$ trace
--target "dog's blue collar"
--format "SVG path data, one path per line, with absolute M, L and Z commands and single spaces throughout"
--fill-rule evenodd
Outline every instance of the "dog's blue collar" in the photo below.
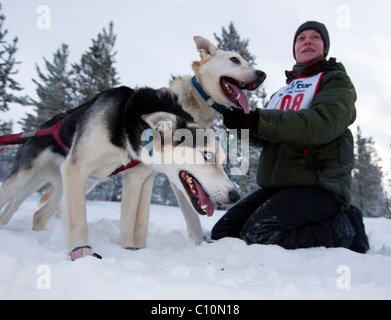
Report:
M 146 147 L 148 151 L 150 157 L 154 156 L 153 155 L 153 148 L 151 144 L 150 143 L 153 139 L 153 133 L 151 128 L 149 128 L 148 130 L 147 128 L 147 132 L 146 141 L 144 143 L 144 147 Z
M 204 90 L 200 84 L 197 80 L 195 76 L 192 77 L 192 82 L 194 86 L 205 101 L 207 101 L 212 98 L 204 91 Z M 219 104 L 215 102 L 210 106 L 213 108 L 218 112 L 221 114 L 225 114 L 223 113 L 228 109 L 223 105 Z

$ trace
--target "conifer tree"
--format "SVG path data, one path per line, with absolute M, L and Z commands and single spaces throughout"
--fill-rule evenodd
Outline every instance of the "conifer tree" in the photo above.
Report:
M 18 63 L 15 58 L 15 54 L 17 51 L 17 45 L 18 40 L 16 36 L 10 44 L 6 39 L 8 33 L 8 29 L 4 29 L 4 22 L 6 18 L 4 14 L 0 12 L 0 107 L 0 111 L 5 111 L 9 110 L 9 103 L 16 103 L 24 105 L 30 104 L 26 96 L 22 97 L 16 96 L 15 93 L 22 90 L 22 88 L 19 84 L 13 77 L 18 71 L 14 69 Z M 4 126 L 5 131 L 7 124 L 4 124 L 0 119 L 0 128 Z M 0 3 L 0 11 L 2 8 Z
M 53 54 L 53 61 L 51 62 L 44 58 L 44 62 L 46 70 L 46 75 L 36 63 L 36 69 L 38 74 L 39 80 L 32 79 L 37 86 L 36 92 L 39 99 L 37 100 L 31 99 L 35 107 L 34 108 L 36 115 L 28 114 L 21 121 L 22 126 L 25 131 L 33 130 L 37 128 L 56 114 L 67 110 L 76 106 L 75 103 L 75 96 L 72 79 L 70 77 L 70 72 L 68 69 L 68 62 L 67 62 L 69 54 L 68 47 L 65 43 Z
M 214 35 L 217 42 L 217 47 L 223 50 L 235 52 L 239 54 L 248 62 L 250 66 L 254 66 L 256 57 L 250 53 L 248 49 L 249 43 L 249 39 L 241 39 L 232 21 L 229 23 L 228 30 L 222 27 L 222 33 L 220 38 L 216 33 Z M 249 100 L 250 107 L 251 111 L 258 107 L 258 100 L 261 99 L 263 107 L 266 103 L 266 93 L 264 87 L 261 87 L 254 91 L 246 91 L 245 93 Z
M 376 216 L 389 215 L 389 211 L 387 207 L 387 203 L 382 184 L 382 178 L 383 174 L 380 164 L 380 160 L 374 147 L 374 142 L 372 138 L 363 138 L 360 127 L 358 127 L 356 138 L 355 165 L 354 166 L 352 184 L 352 203 L 361 208 L 364 216 Z
M 113 22 L 110 22 L 108 30 L 103 28 L 102 32 L 98 34 L 97 39 L 92 39 L 92 44 L 86 52 L 82 55 L 80 63 L 76 64 L 73 64 L 73 74 L 75 77 L 75 82 L 78 92 L 78 96 L 77 97 L 80 104 L 91 99 L 97 94 L 102 91 L 117 86 L 119 83 L 119 77 L 117 76 L 117 72 L 114 66 L 116 53 L 114 50 L 116 36 L 113 31 Z
M 104 27 L 102 32 L 98 34 L 97 38 L 92 40 L 92 44 L 86 52 L 81 57 L 80 63 L 76 64 L 72 64 L 71 69 L 68 65 L 69 50 L 67 44 L 62 44 L 61 48 L 54 53 L 52 63 L 44 58 L 45 72 L 36 64 L 36 68 L 39 80 L 32 80 L 37 86 L 36 92 L 39 99 L 35 100 L 31 99 L 35 106 L 34 110 L 36 114 L 28 114 L 21 122 L 23 130 L 27 131 L 35 129 L 56 114 L 75 107 L 95 97 L 99 92 L 116 86 L 119 82 L 114 64 L 114 48 L 116 37 L 113 31 L 113 23 L 110 22 L 108 32 Z

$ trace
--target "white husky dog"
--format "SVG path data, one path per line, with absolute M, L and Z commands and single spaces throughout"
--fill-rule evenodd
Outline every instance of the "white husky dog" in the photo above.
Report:
M 63 214 L 66 224 L 69 251 L 73 260 L 93 253 L 87 239 L 87 228 L 85 194 L 99 181 L 108 177 L 119 168 L 135 160 L 144 163 L 139 165 L 166 174 L 172 184 L 186 196 L 187 202 L 197 211 L 203 214 L 212 213 L 214 208 L 209 195 L 223 203 L 233 203 L 239 199 L 239 195 L 224 171 L 219 158 L 226 155 L 214 138 L 213 132 L 205 132 L 207 138 L 196 141 L 196 130 L 203 130 L 175 101 L 168 93 L 150 89 L 141 89 L 136 92 L 126 87 L 119 87 L 102 92 L 92 100 L 69 112 L 58 115 L 44 124 L 42 128 L 47 128 L 59 123 L 58 139 L 53 136 L 38 136 L 30 138 L 18 151 L 12 171 L 1 187 L 0 192 L 0 223 L 6 224 L 22 202 L 45 183 L 50 182 L 55 186 L 54 193 L 47 202 L 51 204 L 58 194 L 63 195 Z M 144 225 L 147 214 L 141 217 L 137 216 L 138 210 L 133 210 L 132 199 L 125 196 L 122 202 L 120 242 L 124 248 L 133 248 L 134 231 L 138 222 Z M 39 224 L 50 218 L 53 210 L 41 210 L 35 214 L 34 221 Z M 137 194 L 141 189 L 127 190 L 131 185 L 124 183 L 124 194 Z M 190 139 L 178 140 L 177 132 L 185 132 Z M 180 161 L 177 156 L 183 154 L 191 156 Z M 139 201 L 138 206 L 149 206 L 147 202 Z M 146 145 L 154 153 L 146 152 Z M 144 208 L 138 208 L 143 212 Z

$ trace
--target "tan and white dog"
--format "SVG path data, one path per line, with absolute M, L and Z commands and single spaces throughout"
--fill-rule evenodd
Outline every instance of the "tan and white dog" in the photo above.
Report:
M 254 90 L 262 84 L 266 77 L 265 73 L 252 67 L 237 53 L 219 49 L 207 39 L 196 35 L 194 39 L 197 49 L 202 60 L 193 62 L 192 66 L 195 76 L 180 76 L 173 80 L 169 88 L 161 89 L 171 93 L 172 96 L 177 98 L 182 108 L 194 118 L 195 122 L 206 128 L 210 127 L 219 114 L 230 108 L 242 108 L 244 113 L 249 113 L 249 103 L 242 89 Z M 155 174 L 147 166 L 141 165 L 124 172 L 122 200 L 126 198 L 123 209 L 127 208 L 137 212 L 136 217 L 134 234 L 127 235 L 126 240 L 122 245 L 129 247 L 142 248 L 146 246 L 146 235 L 149 216 L 149 206 Z M 175 185 L 171 184 L 179 205 L 184 216 L 189 234 L 197 243 L 208 240 L 201 226 L 199 216 L 186 200 L 184 195 Z
M 255 90 L 262 84 L 266 77 L 264 72 L 249 66 L 247 62 L 237 53 L 219 49 L 212 43 L 208 40 L 199 36 L 194 36 L 196 47 L 200 54 L 201 60 L 193 62 L 192 66 L 195 76 L 181 76 L 173 80 L 168 90 L 174 95 L 178 97 L 178 102 L 186 112 L 193 116 L 194 120 L 202 126 L 206 128 L 211 126 L 213 122 L 225 109 L 236 108 L 242 108 L 244 113 L 249 113 L 249 104 L 245 95 L 241 90 Z

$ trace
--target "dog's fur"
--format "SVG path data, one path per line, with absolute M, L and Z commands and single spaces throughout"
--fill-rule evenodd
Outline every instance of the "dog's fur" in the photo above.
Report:
M 168 164 L 152 161 L 148 165 L 148 169 L 166 174 L 172 184 L 186 196 L 188 203 L 201 213 L 210 212 L 212 204 L 206 194 L 211 195 L 221 203 L 232 203 L 238 200 L 239 196 L 233 185 L 225 173 L 218 159 L 224 152 L 214 139 L 213 133 L 207 132 L 208 138 L 200 144 L 195 141 L 183 143 L 174 142 L 173 135 L 176 129 L 189 129 L 196 138 L 195 129 L 202 129 L 172 98 L 168 93 L 150 89 L 141 89 L 133 97 L 130 103 L 126 103 L 134 91 L 126 87 L 119 87 L 102 92 L 97 97 L 69 113 L 57 115 L 42 127 L 48 127 L 60 119 L 64 119 L 59 133 L 63 143 L 71 150 L 67 155 L 52 136 L 32 137 L 19 150 L 11 173 L 1 187 L 0 208 L 2 212 L 0 218 L 2 224 L 7 223 L 22 202 L 33 192 L 48 182 L 53 183 L 54 192 L 45 206 L 33 216 L 35 225 L 44 224 L 53 212 L 52 206 L 59 202 L 58 196 L 63 194 L 63 213 L 66 224 L 69 250 L 80 247 L 88 246 L 85 195 L 97 182 L 108 177 L 112 172 L 133 160 L 143 161 L 142 155 L 146 128 L 152 128 L 161 134 L 148 143 L 152 147 L 154 159 L 165 159 L 174 153 L 185 154 L 190 150 L 196 161 L 191 164 L 190 160 L 180 165 L 174 161 Z M 146 228 L 148 216 L 137 216 L 137 212 L 150 209 L 139 206 L 149 206 L 149 202 L 141 201 L 132 204 L 132 199 L 141 197 L 145 187 L 135 188 L 133 182 L 143 178 L 136 172 L 131 179 L 124 179 L 124 195 L 122 204 L 120 241 L 122 246 L 128 248 L 134 246 L 134 228 Z M 208 163 L 204 158 L 204 152 L 209 152 L 217 157 L 215 163 Z M 140 207 L 134 211 L 133 205 Z

